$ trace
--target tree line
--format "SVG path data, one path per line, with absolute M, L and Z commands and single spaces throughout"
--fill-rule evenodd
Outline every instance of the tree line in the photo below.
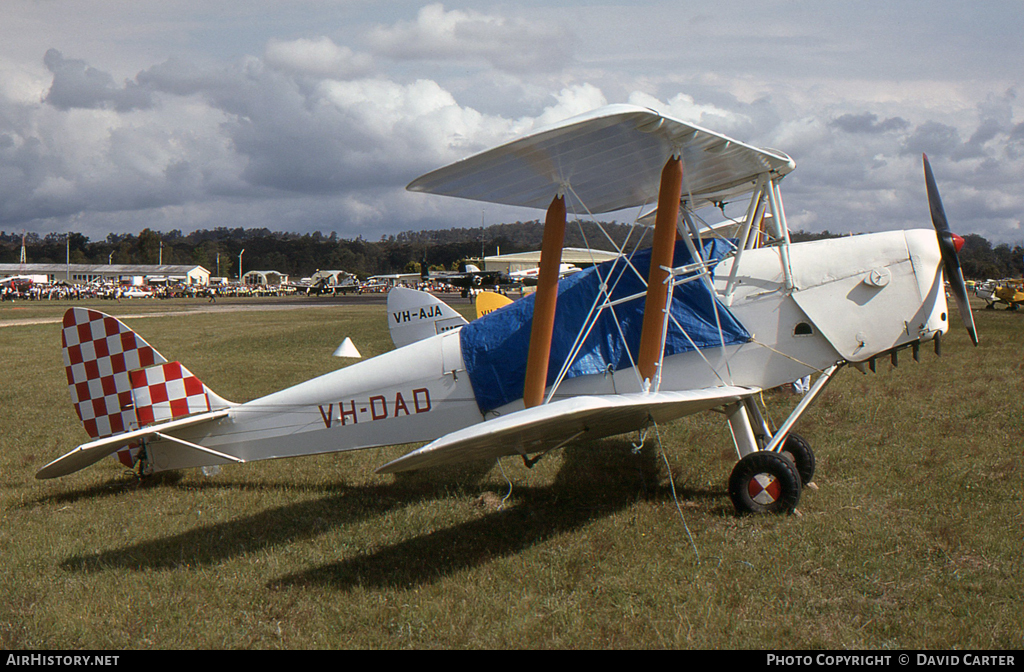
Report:
M 1019 245 L 1011 246 L 1004 243 L 993 247 L 990 241 L 976 233 L 962 236 L 965 243 L 957 255 L 965 278 L 975 280 L 1019 278 L 1024 274 L 1024 246 Z M 791 242 L 797 242 L 842 237 L 827 230 L 821 233 L 811 233 L 799 231 L 791 233 Z
M 456 270 L 468 258 L 540 250 L 544 223 L 536 220 L 478 227 L 406 232 L 383 236 L 377 241 L 340 238 L 335 234 L 273 232 L 267 229 L 219 228 L 183 234 L 179 229 L 164 233 L 146 228 L 138 234 L 110 234 L 102 241 L 92 241 L 81 233 L 24 234 L 26 254 L 29 263 L 140 264 L 199 264 L 216 276 L 236 278 L 240 254 L 243 270 L 274 270 L 296 277 L 310 276 L 317 270 L 345 270 L 364 278 L 376 274 L 416 271 L 424 260 L 432 270 Z M 966 277 L 974 279 L 1020 277 L 1024 272 L 1024 247 L 1004 244 L 994 246 L 981 235 L 968 234 L 959 256 Z M 566 228 L 565 246 L 610 250 L 623 244 L 630 235 L 630 247 L 645 230 L 618 223 L 571 222 Z M 22 234 L 0 232 L 0 263 L 18 263 L 20 256 Z M 821 233 L 794 232 L 790 235 L 793 241 L 838 237 L 827 232 Z

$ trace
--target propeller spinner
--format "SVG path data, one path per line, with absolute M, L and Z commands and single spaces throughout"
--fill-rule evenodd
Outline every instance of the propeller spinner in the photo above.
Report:
M 946 277 L 956 301 L 961 318 L 975 346 L 978 346 L 978 338 L 970 306 L 965 282 L 957 255 L 964 242 L 962 238 L 951 232 L 943 208 L 933 173 L 926 155 L 923 155 L 925 179 L 932 221 L 935 229 L 944 263 Z

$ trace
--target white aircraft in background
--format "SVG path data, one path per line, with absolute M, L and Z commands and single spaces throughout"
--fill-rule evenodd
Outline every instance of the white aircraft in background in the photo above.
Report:
M 395 287 L 389 291 L 387 301 L 389 329 L 395 347 L 400 348 L 420 340 L 459 328 L 469 323 L 464 317 L 441 300 L 426 291 L 401 287 Z M 475 296 L 475 307 L 478 318 L 513 302 L 508 297 L 497 293 L 482 291 Z
M 511 280 L 529 286 L 537 284 L 539 277 L 539 267 L 537 268 L 527 269 L 519 271 L 511 272 L 508 275 Z M 583 270 L 573 264 L 568 263 L 560 263 L 558 271 L 559 279 Z
M 528 463 L 567 443 L 647 429 L 710 408 L 725 411 L 739 458 L 729 480 L 729 494 L 739 512 L 792 511 L 814 471 L 813 452 L 790 430 L 844 363 L 866 368 L 879 358 L 938 339 L 948 328 L 943 268 L 973 341 L 977 341 L 956 250 L 926 158 L 926 183 L 934 230 L 908 230 L 791 245 L 779 185 L 796 164 L 783 152 L 761 149 L 643 108 L 615 105 L 577 117 L 427 174 L 408 186 L 412 191 L 548 209 L 537 292 L 467 324 L 409 339 L 405 346 L 258 399 L 236 404 L 215 394 L 178 362 L 168 362 L 122 322 L 91 309 L 73 308 L 64 315 L 64 356 L 73 403 L 91 439 L 37 471 L 38 479 L 67 475 L 115 452 L 142 473 L 421 442 L 428 442 L 378 469 L 390 473 L 462 461 L 520 455 Z M 654 231 L 643 227 L 620 258 L 558 280 L 567 208 L 589 215 L 656 204 Z M 817 380 L 783 424 L 771 430 L 758 405 L 759 392 L 811 375 Z M 699 225 L 697 209 L 741 200 L 747 206 L 727 237 Z

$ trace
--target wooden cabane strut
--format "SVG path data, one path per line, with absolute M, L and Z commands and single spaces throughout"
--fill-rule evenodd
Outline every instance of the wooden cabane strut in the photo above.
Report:
M 664 347 L 667 301 L 670 290 L 670 270 L 673 266 L 673 260 L 679 214 L 683 175 L 682 160 L 677 154 L 669 159 L 662 171 L 653 239 L 642 330 L 637 365 L 641 380 L 647 388 L 655 378 L 656 368 Z
M 543 236 L 538 278 L 524 386 L 524 403 L 527 408 L 537 406 L 543 403 L 556 310 L 559 274 L 566 221 L 566 209 L 564 195 L 558 194 L 552 201 L 547 211 Z
M 666 163 L 662 171 L 653 241 L 637 367 L 645 386 L 649 387 L 655 376 L 665 337 L 665 315 L 670 287 L 670 269 L 672 269 L 683 180 L 682 158 L 675 154 Z M 552 200 L 546 215 L 526 372 L 524 383 L 524 405 L 528 408 L 543 404 L 557 301 L 558 277 L 566 220 L 565 199 L 560 193 Z

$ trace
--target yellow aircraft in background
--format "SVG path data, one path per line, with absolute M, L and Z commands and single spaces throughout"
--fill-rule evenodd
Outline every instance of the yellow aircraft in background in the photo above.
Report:
M 1007 279 L 1001 281 L 984 283 L 975 287 L 975 294 L 987 302 L 986 309 L 995 309 L 997 303 L 1005 303 L 1008 310 L 1017 310 L 1024 302 L 1024 280 Z

